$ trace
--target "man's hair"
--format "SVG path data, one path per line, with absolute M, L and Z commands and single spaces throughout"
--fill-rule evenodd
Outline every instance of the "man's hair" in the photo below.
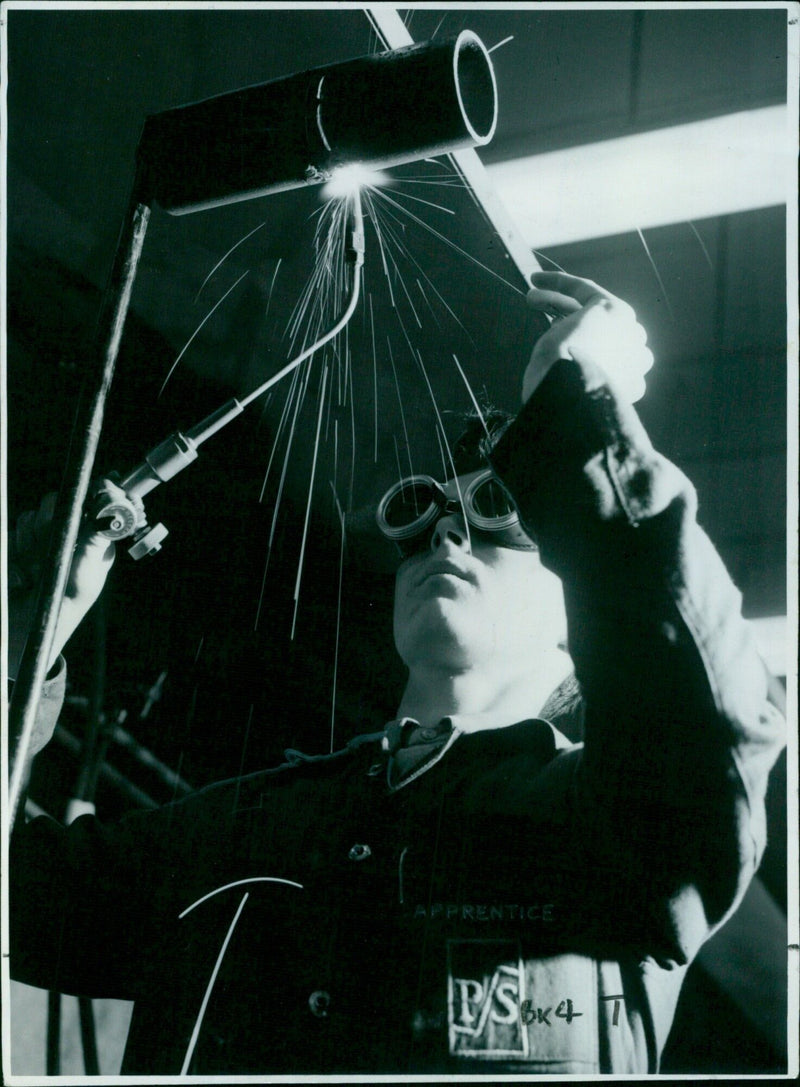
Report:
M 488 406 L 479 412 L 470 412 L 463 417 L 464 429 L 452 448 L 452 456 L 456 474 L 466 474 L 487 466 L 490 453 L 514 420 L 514 416 L 506 411 Z

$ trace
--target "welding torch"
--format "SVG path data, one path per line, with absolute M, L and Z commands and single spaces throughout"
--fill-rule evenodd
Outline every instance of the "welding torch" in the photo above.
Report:
M 100 313 L 94 349 L 87 362 L 84 394 L 74 426 L 77 438 L 68 451 L 41 582 L 9 712 L 9 825 L 13 826 L 23 788 L 39 702 L 80 529 L 116 361 L 152 207 L 157 204 L 169 214 L 180 215 L 324 181 L 340 166 L 357 163 L 379 170 L 486 144 L 493 138 L 497 120 L 497 86 L 488 50 L 474 33 L 463 29 L 455 39 L 416 44 L 298 73 L 148 116 L 137 147 L 135 176 Z M 143 463 L 121 481 L 126 503 L 105 507 L 103 532 L 112 539 L 133 535 L 136 558 L 158 549 L 167 531 L 161 526 L 148 528 L 141 510 L 141 497 L 195 460 L 199 446 L 345 326 L 358 302 L 363 241 L 360 207 L 356 207 L 351 260 L 357 266 L 348 310 L 329 333 L 241 401 L 232 400 L 188 432 L 178 432 L 150 452 Z
M 128 552 L 134 560 L 156 553 L 169 532 L 163 524 L 148 526 L 141 499 L 159 485 L 172 479 L 198 458 L 198 447 L 240 415 L 247 406 L 293 371 L 302 363 L 342 331 L 352 317 L 359 300 L 365 247 L 362 203 L 359 190 L 356 186 L 347 198 L 349 219 L 345 248 L 345 262 L 352 267 L 352 284 L 348 303 L 344 311 L 332 328 L 244 398 L 232 398 L 190 429 L 175 432 L 147 453 L 142 462 L 122 479 L 110 477 L 125 494 L 95 508 L 89 507 L 86 516 L 92 519 L 109 521 L 99 533 L 112 541 L 134 537 Z

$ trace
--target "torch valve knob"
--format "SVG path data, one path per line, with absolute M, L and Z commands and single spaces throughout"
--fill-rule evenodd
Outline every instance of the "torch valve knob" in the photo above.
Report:
M 158 523 L 151 527 L 146 525 L 135 534 L 134 541 L 128 552 L 135 561 L 147 556 L 157 553 L 161 548 L 162 543 L 168 534 L 168 530 L 162 523 Z

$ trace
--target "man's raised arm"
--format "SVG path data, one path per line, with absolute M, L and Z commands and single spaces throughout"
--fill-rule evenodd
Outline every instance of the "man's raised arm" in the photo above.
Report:
M 652 358 L 631 308 L 590 282 L 554 272 L 535 276 L 530 303 L 560 317 L 538 343 L 525 376 L 523 409 L 492 455 L 494 467 L 514 495 L 523 521 L 540 543 L 543 562 L 563 578 L 569 622 L 569 646 L 586 705 L 584 750 L 575 760 L 577 822 L 585 848 L 606 858 L 610 868 L 628 872 L 632 885 L 646 877 L 658 958 L 688 962 L 708 935 L 738 903 L 762 856 L 766 834 L 763 801 L 769 772 L 783 744 L 783 719 L 767 699 L 767 674 L 741 610 L 741 597 L 696 518 L 696 492 L 683 473 L 653 448 L 631 403 L 641 395 Z

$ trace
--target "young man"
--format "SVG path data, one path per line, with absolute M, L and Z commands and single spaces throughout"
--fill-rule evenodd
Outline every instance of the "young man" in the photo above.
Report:
M 523 409 L 499 439 L 454 450 L 456 479 L 405 481 L 378 505 L 379 525 L 404 553 L 396 584 L 394 637 L 409 674 L 396 719 L 382 733 L 357 737 L 344 750 L 217 785 L 156 813 L 136 813 L 108 829 L 86 816 L 66 830 L 45 819 L 21 828 L 13 855 L 12 971 L 24 981 L 72 992 L 137 1000 L 123 1071 L 130 1074 L 446 1074 L 656 1072 L 686 968 L 704 941 L 735 909 L 763 853 L 765 782 L 782 743 L 782 721 L 767 699 L 766 673 L 740 614 L 740 597 L 695 519 L 695 495 L 684 475 L 653 450 L 630 404 L 641 396 L 652 357 L 631 309 L 589 281 L 544 272 L 536 277 L 529 302 L 559 318 L 537 344 L 523 379 Z M 109 555 L 90 538 L 77 553 L 72 595 L 58 639 L 63 642 L 101 586 Z M 564 650 L 564 604 L 583 713 L 586 743 L 571 745 L 559 731 L 557 690 L 566 690 L 572 665 Z

